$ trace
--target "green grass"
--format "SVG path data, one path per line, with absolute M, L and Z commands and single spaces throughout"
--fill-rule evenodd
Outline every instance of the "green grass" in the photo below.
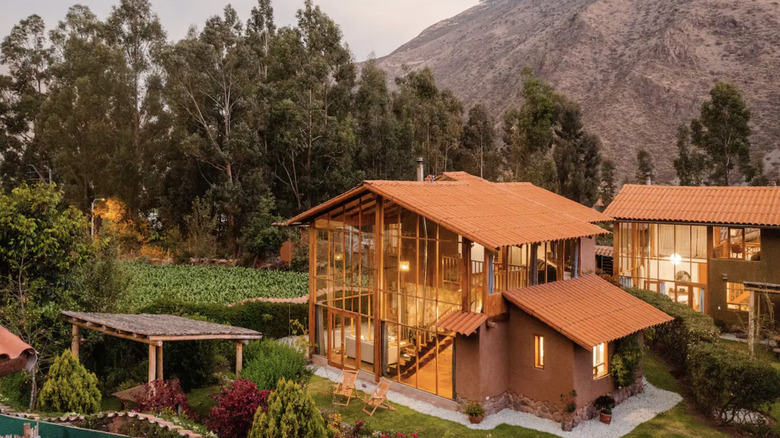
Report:
M 353 399 L 347 407 L 332 405 L 332 398 L 330 393 L 332 382 L 314 375 L 309 385 L 308 389 L 317 404 L 320 408 L 330 410 L 341 415 L 342 420 L 353 424 L 357 420 L 367 421 L 366 429 L 371 431 L 378 430 L 384 432 L 416 433 L 421 437 L 447 437 L 479 438 L 540 437 L 551 437 L 552 435 L 529 429 L 515 426 L 501 425 L 491 430 L 472 430 L 463 425 L 423 414 L 406 407 L 391 403 L 397 410 L 393 411 L 379 409 L 372 418 L 362 411 L 363 404 L 358 400 Z
M 207 417 L 211 407 L 216 406 L 216 401 L 211 396 L 220 392 L 221 387 L 217 385 L 208 387 L 195 389 L 186 394 L 190 406 L 193 412 L 197 414 L 202 420 Z
M 121 310 L 131 312 L 161 299 L 167 299 L 197 304 L 211 303 L 228 304 L 249 298 L 264 297 L 296 297 L 304 295 L 308 290 L 308 274 L 285 271 L 261 270 L 238 267 L 225 267 L 174 265 L 162 266 L 133 262 L 123 262 L 120 267 L 129 275 L 128 292 L 123 302 Z
M 703 423 L 693 415 L 684 401 L 670 410 L 660 414 L 649 421 L 640 425 L 626 436 L 635 438 L 654 437 L 728 437 L 729 435 L 724 434 Z M 661 389 L 680 393 L 680 387 L 665 365 L 656 354 L 648 350 L 644 357 L 643 364 L 646 377 L 649 383 Z

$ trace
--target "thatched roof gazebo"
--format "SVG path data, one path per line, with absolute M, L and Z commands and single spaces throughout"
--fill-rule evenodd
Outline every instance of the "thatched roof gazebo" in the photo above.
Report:
M 163 380 L 163 343 L 170 341 L 211 340 L 231 340 L 235 342 L 236 350 L 236 375 L 239 376 L 242 368 L 242 347 L 251 340 L 262 339 L 262 333 L 253 330 L 164 314 L 118 314 L 63 311 L 62 316 L 73 326 L 71 350 L 75 356 L 79 355 L 80 328 L 86 328 L 116 337 L 149 344 L 149 366 L 148 379 L 150 383 L 156 379 Z

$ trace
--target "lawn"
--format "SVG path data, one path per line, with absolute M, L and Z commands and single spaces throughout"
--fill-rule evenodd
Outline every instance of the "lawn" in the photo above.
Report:
M 177 265 L 160 266 L 138 262 L 122 262 L 122 270 L 129 276 L 127 297 L 123 302 L 121 311 L 132 312 L 159 299 L 167 299 L 196 304 L 206 303 L 229 304 L 248 298 L 265 297 L 298 297 L 308 292 L 308 274 L 285 271 L 262 270 L 238 267 L 224 267 Z

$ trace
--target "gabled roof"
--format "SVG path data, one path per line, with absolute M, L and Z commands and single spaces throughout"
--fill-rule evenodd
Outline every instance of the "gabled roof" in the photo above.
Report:
M 557 194 L 539 187 L 527 182 L 509 182 L 507 183 L 497 183 L 497 185 L 514 193 L 519 196 L 539 203 L 591 223 L 604 222 L 608 222 L 613 219 L 609 216 L 596 210 Z
M 604 212 L 617 220 L 636 220 L 653 221 L 766 226 L 780 226 L 780 189 L 773 187 L 756 187 L 670 186 L 625 185 Z
M 588 275 L 583 277 L 506 291 L 502 295 L 509 301 L 584 348 L 590 349 L 599 344 L 619 339 L 650 327 L 672 321 L 672 317 L 595 275 Z
M 486 314 L 463 311 L 453 311 L 441 318 L 436 324 L 438 328 L 468 336 L 475 332 L 487 319 Z
M 402 207 L 426 217 L 459 234 L 488 248 L 495 249 L 500 247 L 591 236 L 608 232 L 582 218 L 544 204 L 550 199 L 549 195 L 540 196 L 538 191 L 531 191 L 521 196 L 518 190 L 513 190 L 471 175 L 458 173 L 445 173 L 444 178 L 432 181 L 365 181 L 362 185 L 313 208 L 287 221 L 289 226 L 310 220 L 346 201 L 370 191 L 396 203 Z

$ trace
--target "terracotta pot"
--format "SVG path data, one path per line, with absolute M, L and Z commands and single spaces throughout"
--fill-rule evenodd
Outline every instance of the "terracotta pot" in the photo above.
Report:
M 607 414 L 602 412 L 601 414 L 600 412 L 600 421 L 605 424 L 611 424 L 612 414 Z
M 469 415 L 468 417 L 470 422 L 473 424 L 479 424 L 484 419 L 484 415 L 475 416 Z

